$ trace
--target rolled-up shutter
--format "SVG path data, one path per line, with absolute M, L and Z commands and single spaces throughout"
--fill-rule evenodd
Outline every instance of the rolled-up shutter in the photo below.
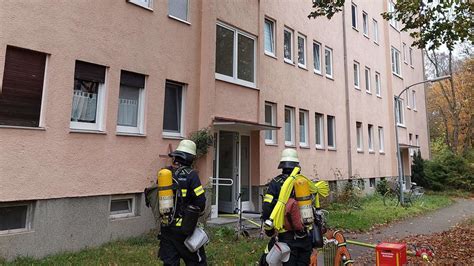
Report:
M 122 70 L 121 72 L 120 83 L 120 84 L 128 86 L 140 88 L 144 88 L 145 84 L 145 77 L 144 75 L 131 72 Z
M 81 61 L 76 61 L 75 70 L 75 78 L 78 79 L 96 82 L 104 83 L 105 81 L 105 75 L 106 67 L 104 66 L 99 65 L 91 63 L 89 63 Z

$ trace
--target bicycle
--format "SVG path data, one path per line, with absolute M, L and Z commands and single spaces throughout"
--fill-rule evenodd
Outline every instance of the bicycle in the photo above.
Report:
M 421 205 L 423 205 L 424 188 L 415 184 L 417 183 L 412 182 L 410 190 L 408 192 L 404 192 L 404 200 L 403 204 L 400 204 L 400 188 L 398 182 L 394 189 L 389 189 L 383 196 L 383 201 L 385 206 L 398 207 L 396 206 L 401 205 L 404 207 L 408 207 L 421 202 Z

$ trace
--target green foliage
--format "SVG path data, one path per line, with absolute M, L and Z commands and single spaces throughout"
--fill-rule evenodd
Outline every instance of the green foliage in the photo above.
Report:
M 425 172 L 426 176 L 429 180 L 432 190 L 459 189 L 469 191 L 473 191 L 474 187 L 474 165 L 472 161 L 469 161 L 465 158 L 459 155 L 454 154 L 449 149 L 445 149 L 431 161 L 426 161 L 425 166 Z
M 196 144 L 196 158 L 198 158 L 208 153 L 208 148 L 212 146 L 213 144 L 213 136 L 210 130 L 210 128 L 203 128 L 190 134 L 189 139 L 195 142 Z
M 428 181 L 425 176 L 424 167 L 425 162 L 421 156 L 421 153 L 418 149 L 418 151 L 414 153 L 412 166 L 411 169 L 411 178 L 412 182 L 414 182 L 419 186 L 425 187 L 429 187 L 429 185 Z
M 315 0 L 317 1 L 313 1 L 313 7 L 315 10 L 311 12 L 308 16 L 308 18 L 315 18 L 321 16 L 325 16 L 329 19 L 330 19 L 338 12 L 342 11 L 342 9 L 344 5 L 345 0 L 330 0 L 332 1 L 324 0 Z
M 387 192 L 388 192 L 390 188 L 388 183 L 387 179 L 383 178 L 385 179 L 381 179 L 376 185 L 376 192 L 382 196 Z

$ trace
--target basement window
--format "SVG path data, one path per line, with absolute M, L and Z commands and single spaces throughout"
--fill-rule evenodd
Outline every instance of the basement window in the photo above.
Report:
M 0 234 L 16 233 L 31 230 L 32 204 L 27 202 L 13 202 L 11 203 L 0 203 Z
M 133 195 L 123 195 L 119 196 L 113 196 L 111 197 L 110 208 L 110 218 L 114 219 L 131 217 L 136 215 L 136 202 L 135 198 L 137 198 Z

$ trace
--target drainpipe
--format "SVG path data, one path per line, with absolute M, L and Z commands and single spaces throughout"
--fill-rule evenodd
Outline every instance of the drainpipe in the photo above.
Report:
M 346 104 L 345 102 L 346 112 L 346 116 L 347 138 L 347 146 L 348 168 L 348 178 L 352 177 L 352 155 L 351 132 L 351 126 L 350 107 L 349 92 L 348 71 L 347 48 L 346 26 L 345 9 L 345 5 L 342 11 L 342 19 L 343 39 L 343 43 L 344 65 L 345 69 L 344 73 L 345 91 L 345 96 Z

